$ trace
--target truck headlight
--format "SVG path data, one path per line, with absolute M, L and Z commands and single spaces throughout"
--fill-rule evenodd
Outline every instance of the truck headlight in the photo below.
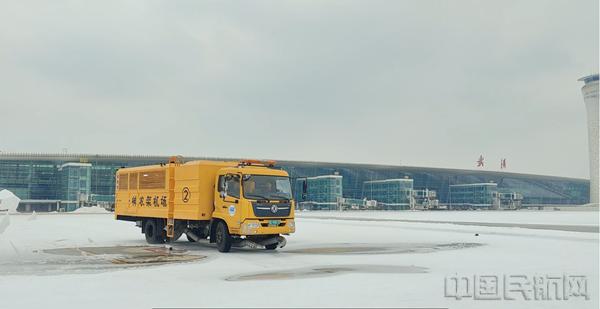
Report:
M 257 229 L 259 226 L 259 224 L 257 223 L 247 223 L 246 225 L 248 229 Z
M 258 224 L 260 223 L 252 222 L 250 223 L 244 223 L 241 228 L 242 235 L 243 234 L 254 234 L 256 233 L 256 229 L 258 229 L 260 225 Z
M 291 229 L 295 229 L 295 221 L 293 220 L 288 220 L 288 225 Z

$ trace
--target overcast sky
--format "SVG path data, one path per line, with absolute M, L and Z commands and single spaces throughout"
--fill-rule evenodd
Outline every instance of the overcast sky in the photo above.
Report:
M 598 71 L 599 11 L 597 0 L 489 1 L 175 1 L 0 1 L 0 152 L 49 152 L 102 153 L 269 158 L 291 160 L 375 163 L 474 169 L 480 153 L 486 158 L 486 170 L 498 170 L 500 158 L 507 158 L 508 171 L 588 178 L 587 135 L 585 109 L 577 79 Z

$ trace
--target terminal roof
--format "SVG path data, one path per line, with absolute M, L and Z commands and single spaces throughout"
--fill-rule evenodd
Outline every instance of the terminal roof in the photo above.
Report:
M 578 79 L 578 81 L 582 81 L 587 84 L 588 83 L 599 80 L 599 74 L 597 73 L 595 74 L 594 74 L 582 77 L 583 78 Z

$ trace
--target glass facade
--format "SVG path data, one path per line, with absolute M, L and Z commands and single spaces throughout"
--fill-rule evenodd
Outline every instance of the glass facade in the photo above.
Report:
M 338 199 L 342 197 L 342 176 L 336 175 L 321 175 L 323 176 L 309 177 L 296 180 L 294 197 L 299 204 L 300 208 L 319 209 L 336 209 Z
M 413 179 L 387 179 L 385 180 L 367 181 L 363 183 L 362 191 L 364 199 L 377 201 L 378 207 L 389 210 L 397 210 L 410 209 L 410 204 L 413 188 Z
M 58 192 L 57 187 L 57 180 L 58 172 L 56 166 L 50 162 L 28 161 L 19 161 L 15 162 L 9 161 L 0 161 L 0 186 L 12 192 L 21 199 L 55 199 Z
M 477 207 L 492 207 L 495 199 L 498 195 L 498 186 L 494 183 L 478 183 L 474 184 L 468 184 L 450 185 L 450 208 L 462 208 L 466 207 L 470 208 Z
M 87 163 L 67 163 L 59 166 L 60 184 L 60 189 L 59 191 L 60 195 L 58 199 L 69 201 L 88 201 L 91 190 L 91 164 Z
M 589 180 L 559 177 L 483 171 L 359 164 L 279 161 L 276 165 L 289 172 L 294 188 L 294 196 L 299 202 L 313 200 L 319 203 L 335 203 L 337 197 L 360 199 L 367 197 L 363 194 L 365 182 L 389 179 L 413 179 L 413 189 L 435 190 L 440 203 L 445 204 L 450 202 L 450 185 L 494 182 L 500 192 L 518 192 L 523 195 L 523 204 L 584 204 L 589 202 Z M 61 200 L 65 195 L 63 177 L 59 168 L 66 163 L 89 163 L 89 201 L 113 202 L 114 198 L 115 182 L 114 175 L 118 168 L 163 163 L 168 161 L 168 157 L 160 156 L 85 155 L 73 154 L 20 154 L 0 153 L 0 186 L 9 190 L 23 200 Z M 320 175 L 330 175 L 328 180 L 318 180 Z M 216 160 L 220 158 L 186 158 L 187 161 L 197 159 L 212 159 Z M 313 192 L 308 187 L 312 182 L 317 187 Z M 301 192 L 306 182 L 306 194 Z M 336 184 L 326 183 L 335 179 Z
M 572 178 L 537 175 L 483 171 L 401 166 L 393 166 L 362 164 L 325 163 L 301 162 L 288 162 L 282 161 L 277 164 L 288 171 L 293 179 L 337 173 L 343 177 L 343 197 L 362 199 L 362 184 L 367 181 L 400 178 L 408 177 L 414 181 L 414 189 L 427 189 L 436 191 L 437 198 L 441 204 L 449 203 L 449 185 L 460 184 L 495 182 L 500 189 L 512 192 L 520 192 L 523 196 L 523 204 L 564 204 L 579 205 L 589 203 L 589 180 Z

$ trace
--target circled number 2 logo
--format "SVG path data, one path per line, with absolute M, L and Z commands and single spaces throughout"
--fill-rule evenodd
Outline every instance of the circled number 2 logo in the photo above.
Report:
M 182 199 L 184 203 L 186 203 L 190 200 L 191 194 L 190 189 L 188 187 L 184 187 L 182 191 Z

